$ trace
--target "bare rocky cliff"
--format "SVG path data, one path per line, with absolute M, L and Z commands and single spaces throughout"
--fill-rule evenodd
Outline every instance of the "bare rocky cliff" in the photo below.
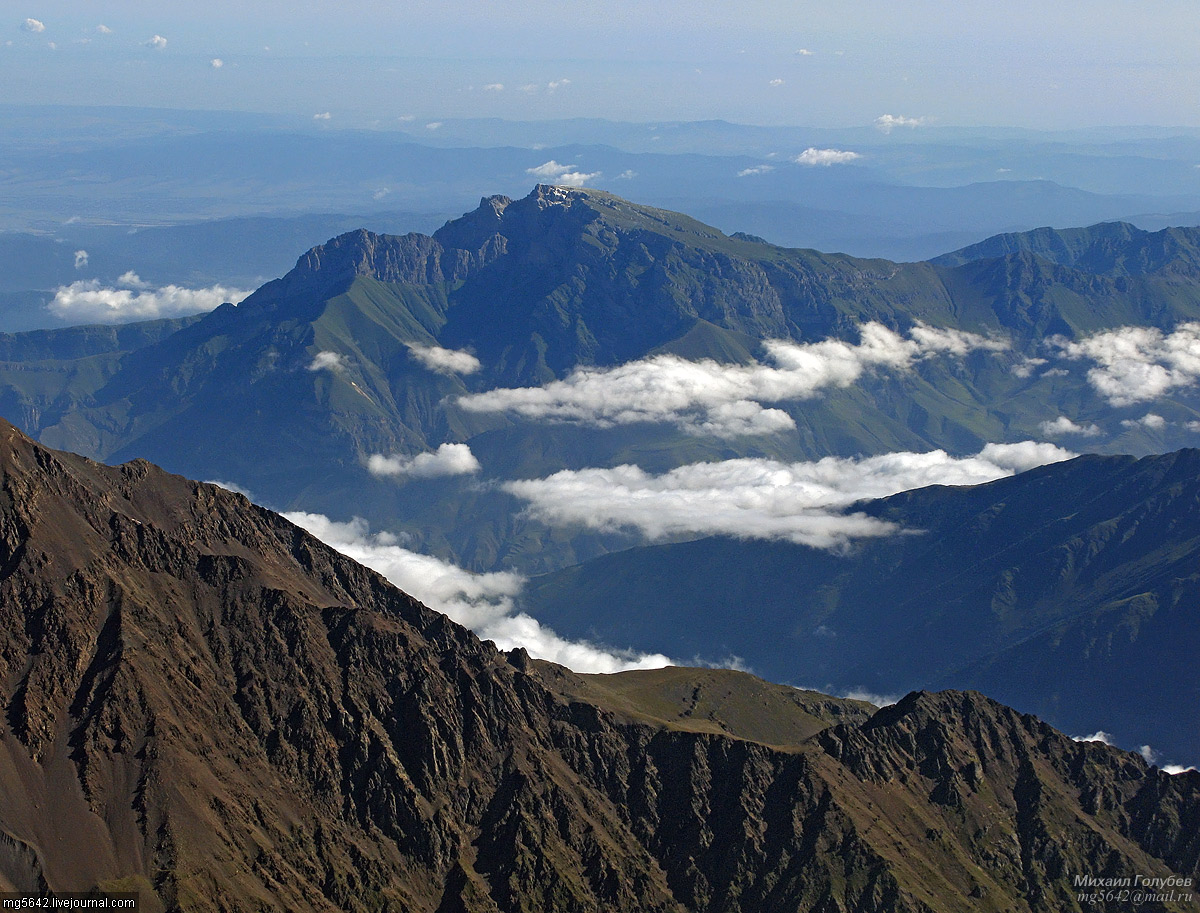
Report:
M 691 707 L 709 707 L 703 725 L 671 703 L 681 682 L 588 679 L 499 651 L 245 498 L 135 462 L 114 468 L 43 448 L 4 424 L 0 440 L 0 884 L 15 887 L 138 886 L 150 902 L 181 910 L 630 911 L 1041 911 L 1077 909 L 1073 876 L 1198 876 L 1200 774 L 1170 776 L 1105 745 L 1076 743 L 1037 721 L 970 693 L 916 694 L 866 719 L 866 707 L 817 699 L 794 707 L 768 687 L 751 702 L 738 701 L 739 679 L 697 676 Z M 781 737 L 772 741 L 770 717 L 748 713 L 761 699 L 775 716 Z M 1194 901 L 1141 906 L 1146 911 L 1199 909 Z

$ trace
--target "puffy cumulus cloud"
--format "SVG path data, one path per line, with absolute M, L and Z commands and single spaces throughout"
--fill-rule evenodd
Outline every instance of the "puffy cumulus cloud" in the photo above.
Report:
M 150 39 L 143 43 L 143 46 L 151 49 L 158 50 L 164 49 L 168 43 L 166 38 L 155 33 Z
M 131 271 L 121 276 L 116 287 L 102 287 L 98 280 L 80 281 L 58 288 L 47 308 L 56 318 L 73 323 L 118 323 L 195 314 L 210 311 L 226 302 L 238 303 L 249 295 L 250 291 L 216 285 L 208 288 L 189 289 L 171 284 L 155 289 Z
M 410 346 L 410 353 L 422 364 L 427 368 L 436 372 L 450 374 L 471 374 L 481 370 L 481 363 L 478 358 L 466 351 L 448 349 L 437 346 L 415 346 Z
M 877 117 L 874 123 L 877 129 L 885 133 L 889 133 L 894 129 L 898 127 L 914 128 L 923 125 L 927 123 L 927 119 L 923 117 L 910 117 L 899 115 L 885 114 Z
M 644 422 L 672 423 L 689 433 L 727 437 L 772 433 L 794 427 L 794 421 L 784 412 L 761 404 L 810 399 L 829 387 L 848 387 L 872 369 L 908 370 L 919 360 L 941 354 L 961 355 L 974 350 L 1003 350 L 1009 343 L 957 330 L 918 326 L 906 338 L 876 322 L 862 325 L 858 345 L 836 338 L 805 344 L 774 340 L 763 344 L 773 364 L 728 365 L 709 360 L 689 361 L 674 355 L 661 355 L 610 368 L 578 368 L 568 377 L 537 388 L 498 389 L 457 398 L 457 405 L 471 412 L 510 412 L 529 419 L 585 423 L 599 428 Z
M 1086 375 L 1093 388 L 1115 406 L 1126 406 L 1157 399 L 1176 389 L 1193 386 L 1200 377 L 1200 321 L 1179 324 L 1170 334 L 1153 327 L 1125 327 L 1096 334 L 1078 341 L 1055 337 L 1048 341 L 1067 358 L 1094 362 Z
M 339 373 L 345 371 L 347 364 L 345 355 L 331 351 L 323 350 L 317 352 L 313 359 L 307 367 L 308 370 L 313 372 L 327 370 Z
M 540 180 L 564 186 L 579 187 L 601 176 L 601 172 L 593 172 L 589 173 L 574 170 L 574 166 L 566 165 L 550 160 L 541 165 L 526 169 L 526 174 L 532 175 Z
M 21 30 L 31 33 L 41 33 L 45 31 L 45 26 L 43 22 L 34 18 L 26 18 L 21 25 Z
M 108 35 L 113 34 L 113 30 L 102 23 L 96 26 L 95 31 L 99 34 L 104 35 Z
M 210 64 L 211 68 L 215 69 L 219 69 L 223 68 L 224 64 L 223 59 L 219 58 L 214 58 L 210 60 Z
M 1072 737 L 1075 741 L 1082 742 L 1099 742 L 1110 746 L 1114 744 L 1112 735 L 1102 730 L 1100 730 L 1090 735 L 1079 737 Z
M 637 177 L 637 172 L 630 169 L 627 169 L 616 176 L 613 180 L 631 180 Z
M 829 166 L 851 162 L 860 158 L 860 154 L 852 151 L 833 149 L 818 149 L 814 147 L 809 147 L 793 159 L 795 163 L 808 166 Z
M 1186 766 L 1175 764 L 1166 764 L 1161 769 L 1166 773 L 1170 775 L 1177 775 L 1196 770 L 1198 769 L 1194 766 Z
M 774 170 L 774 166 L 767 164 L 763 164 L 744 169 L 737 172 L 736 176 L 740 178 L 744 177 L 760 175 L 772 172 Z
M 395 537 L 385 533 L 371 534 L 365 521 L 358 517 L 347 523 L 338 523 L 320 514 L 288 513 L 283 516 L 345 555 L 378 572 L 413 597 L 475 631 L 482 638 L 493 640 L 501 650 L 524 647 L 531 655 L 565 665 L 577 671 L 609 673 L 638 668 L 658 668 L 672 664 L 666 656 L 603 648 L 589 643 L 564 639 L 527 614 L 514 612 L 514 599 L 524 587 L 524 578 L 511 572 L 473 573 L 452 564 L 402 548 Z
M 1143 428 L 1149 430 L 1158 431 L 1164 429 L 1168 424 L 1164 417 L 1160 415 L 1152 413 L 1148 413 L 1140 418 L 1121 420 L 1121 426 L 1127 428 Z
M 74 268 L 77 270 L 81 269 L 87 266 L 89 262 L 89 253 L 85 250 L 81 249 L 74 252 Z
M 422 453 L 409 457 L 373 454 L 368 458 L 367 467 L 371 474 L 382 477 L 432 478 L 471 474 L 478 472 L 482 468 L 467 444 L 447 443 L 439 446 L 436 451 Z
M 1079 424 L 1064 416 L 1060 416 L 1052 421 L 1042 421 L 1039 426 L 1041 433 L 1048 437 L 1056 437 L 1068 435 L 1091 437 L 1099 436 L 1102 432 L 1099 426 L 1094 423 L 1083 425 Z
M 776 78 L 769 81 L 769 85 L 772 87 L 778 87 L 784 85 L 784 80 L 781 78 Z
M 319 113 L 313 115 L 313 119 L 319 121 L 326 121 L 331 120 L 331 112 L 327 111 Z
M 1200 421 L 1193 420 L 1186 422 L 1184 427 L 1189 431 L 1194 432 L 1200 432 Z
M 502 488 L 526 502 L 528 512 L 548 523 L 581 525 L 603 531 L 636 530 L 650 539 L 702 535 L 727 535 L 742 538 L 787 540 L 816 548 L 842 548 L 854 540 L 891 535 L 901 531 L 895 524 L 858 512 L 844 513 L 851 504 L 933 484 L 972 485 L 999 479 L 1036 466 L 1071 458 L 1074 454 L 1050 444 L 1027 441 L 1013 444 L 990 444 L 973 457 L 953 457 L 940 450 L 924 453 L 900 452 L 865 458 L 828 457 L 814 462 L 785 463 L 764 459 L 742 459 L 685 465 L 655 476 L 634 465 L 561 471 L 545 478 L 504 482 Z
M 811 56 L 815 53 L 811 50 L 806 48 L 802 48 L 795 51 L 796 56 Z

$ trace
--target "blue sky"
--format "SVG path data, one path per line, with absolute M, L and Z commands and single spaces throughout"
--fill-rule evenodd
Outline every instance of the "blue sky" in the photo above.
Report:
M 890 114 L 941 124 L 1052 127 L 1146 124 L 1200 126 L 1200 21 L 1193 2 L 1100 0 L 1046 3 L 852 2 L 825 4 L 754 0 L 737 4 L 692 0 L 650 0 L 638 3 L 533 1 L 294 3 L 214 1 L 199 9 L 162 3 L 18 0 L 0 21 L 0 79 L 13 103 L 112 104 L 330 114 L 330 124 L 361 125 L 403 118 L 492 116 L 516 119 L 592 116 L 636 120 L 720 118 L 748 123 L 850 126 Z

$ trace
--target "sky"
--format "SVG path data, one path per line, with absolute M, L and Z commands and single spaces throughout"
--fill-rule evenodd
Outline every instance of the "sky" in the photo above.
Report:
M 329 124 L 403 123 L 402 118 L 500 117 L 519 120 L 579 116 L 641 121 L 719 118 L 738 122 L 842 127 L 869 124 L 884 115 L 946 125 L 1051 128 L 1120 125 L 1200 126 L 1200 19 L 1191 0 L 1064 0 L 1055 4 L 861 0 L 842 4 L 756 0 L 735 4 L 708 0 L 444 2 L 295 3 L 217 0 L 203 5 L 81 0 L 16 0 L 0 21 L 0 76 L 8 102 L 246 110 L 329 116 Z

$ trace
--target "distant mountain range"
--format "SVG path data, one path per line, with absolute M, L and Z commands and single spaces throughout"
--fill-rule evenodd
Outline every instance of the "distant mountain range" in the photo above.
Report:
M 781 248 L 600 192 L 542 186 L 520 201 L 496 196 L 429 236 L 350 232 L 312 250 L 284 278 L 268 283 L 239 305 L 219 308 L 170 335 L 71 329 L 6 337 L 0 375 L 0 411 L 40 440 L 102 459 L 150 458 L 176 471 L 236 483 L 274 507 L 358 515 L 411 537 L 415 545 L 478 567 L 560 567 L 630 540 L 587 534 L 566 539 L 518 512 L 511 496 L 475 480 L 536 478 L 563 469 L 634 462 L 651 471 L 733 456 L 801 459 L 939 448 L 971 454 L 989 442 L 1046 438 L 1045 423 L 1061 422 L 1092 450 L 1146 452 L 1193 444 L 1197 401 L 1187 382 L 1162 390 L 1148 403 L 1118 404 L 1088 379 L 1093 362 L 1045 345 L 1051 333 L 1071 342 L 1128 325 L 1166 332 L 1200 316 L 1195 228 L 1149 234 L 1122 224 L 996 241 L 935 263 L 904 264 Z M 583 369 L 598 370 L 668 356 L 734 365 L 771 367 L 764 338 L 810 346 L 828 338 L 859 346 L 863 326 L 874 323 L 897 335 L 883 348 L 846 350 L 861 376 L 845 384 L 833 373 L 819 390 L 735 408 L 755 421 L 773 421 L 777 433 L 721 437 L 665 420 L 535 419 L 476 398 L 474 410 L 463 408 L 463 396 L 547 384 Z M 452 443 L 467 443 L 483 470 L 472 478 L 444 477 L 413 487 L 367 472 L 370 455 L 413 457 Z M 465 373 L 422 361 L 417 354 L 434 348 L 467 354 L 478 367 Z M 922 327 L 945 331 L 925 348 L 899 338 Z M 860 364 L 864 357 L 887 361 L 889 347 L 907 361 L 898 369 Z M 825 350 L 808 348 L 795 358 L 826 358 Z
M 484 643 L 290 524 L 238 495 L 163 472 L 142 460 L 112 468 L 45 448 L 0 422 L 0 687 L 5 709 L 0 740 L 0 887 L 9 890 L 136 890 L 145 909 L 211 910 L 632 911 L 916 911 L 1129 909 L 1122 896 L 1091 891 L 1089 879 L 1196 879 L 1200 773 L 1170 775 L 1106 744 L 1075 742 L 1036 719 L 969 692 L 915 693 L 876 713 L 865 704 L 772 686 L 736 672 L 680 669 L 584 677 Z M 1180 892 L 1139 905 L 1157 913 L 1198 909 L 1194 893 Z

